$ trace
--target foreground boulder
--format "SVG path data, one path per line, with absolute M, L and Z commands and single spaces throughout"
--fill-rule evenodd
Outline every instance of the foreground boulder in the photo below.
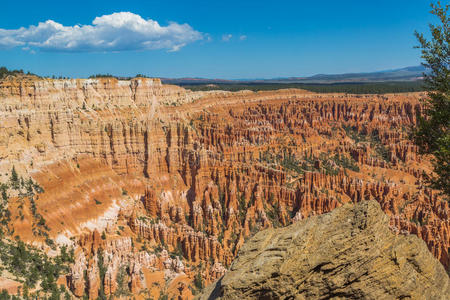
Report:
M 442 265 L 431 254 L 423 241 L 414 235 L 396 235 L 390 231 L 388 224 L 389 219 L 382 211 L 376 201 L 365 201 L 355 205 L 345 205 L 327 214 L 310 218 L 281 229 L 270 229 L 259 232 L 242 247 L 238 256 L 227 273 L 213 285 L 209 286 L 200 299 L 318 299 L 333 298 L 374 299 L 398 299 L 402 298 L 423 299 L 450 299 L 450 280 Z

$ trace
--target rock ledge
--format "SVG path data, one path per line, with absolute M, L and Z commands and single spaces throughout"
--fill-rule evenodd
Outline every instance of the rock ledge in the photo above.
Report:
M 270 229 L 259 232 L 242 247 L 238 256 L 227 273 L 219 281 L 208 287 L 199 299 L 323 299 L 327 298 L 374 299 L 410 298 L 415 299 L 448 299 L 450 292 L 450 283 L 449 278 L 443 267 L 429 252 L 424 242 L 414 235 L 396 235 L 389 230 L 387 218 L 376 201 L 365 201 L 354 205 L 348 204 L 336 209 L 330 213 L 310 218 L 281 229 Z

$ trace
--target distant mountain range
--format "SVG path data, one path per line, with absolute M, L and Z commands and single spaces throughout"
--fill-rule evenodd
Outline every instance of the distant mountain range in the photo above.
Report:
M 426 68 L 422 66 L 413 66 L 403 68 L 373 72 L 361 73 L 331 74 L 319 74 L 308 77 L 291 77 L 267 79 L 247 79 L 231 80 L 219 79 L 197 78 L 162 78 L 163 83 L 183 85 L 213 84 L 258 83 L 295 83 L 320 84 L 343 83 L 376 82 L 409 81 L 421 80 L 423 77 L 423 73 L 426 72 Z

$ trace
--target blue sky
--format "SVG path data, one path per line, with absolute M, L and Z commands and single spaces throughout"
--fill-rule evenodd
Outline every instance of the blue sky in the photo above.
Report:
M 412 48 L 416 43 L 413 31 L 427 32 L 427 23 L 435 21 L 429 13 L 429 0 L 402 0 L 282 1 L 193 1 L 132 1 L 99 0 L 93 1 L 32 1 L 2 0 L 0 15 L 0 64 L 9 68 L 29 70 L 40 75 L 59 75 L 73 77 L 86 77 L 92 74 L 103 73 L 125 76 L 131 76 L 139 73 L 159 77 L 256 78 L 263 78 L 371 71 L 404 67 L 420 64 L 419 51 Z M 156 26 L 149 19 L 159 22 Z M 121 12 L 129 12 L 132 14 L 116 14 Z

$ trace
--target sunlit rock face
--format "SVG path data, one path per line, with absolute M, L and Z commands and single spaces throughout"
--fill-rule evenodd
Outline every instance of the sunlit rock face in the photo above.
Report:
M 83 80 L 52 80 L 25 78 L 0 82 L 0 182 L 7 182 L 13 165 L 21 177 L 32 178 L 45 190 L 34 199 L 37 212 L 47 221 L 49 237 L 59 245 L 75 247 L 76 262 L 64 281 L 74 295 L 96 298 L 99 294 L 149 294 L 157 298 L 162 293 L 189 299 L 201 288 L 224 274 L 245 241 L 261 229 L 286 226 L 312 216 L 328 212 L 346 203 L 375 199 L 389 217 L 391 230 L 397 234 L 414 234 L 425 241 L 430 251 L 447 269 L 450 263 L 449 207 L 436 192 L 425 187 L 422 173 L 431 171 L 430 159 L 417 154 L 417 149 L 408 138 L 408 128 L 416 123 L 415 116 L 420 107 L 420 93 L 376 95 L 316 94 L 300 90 L 285 90 L 265 92 L 192 92 L 176 86 L 162 85 L 158 79 L 138 78 L 127 81 L 106 78 Z M 10 208 L 13 214 L 10 225 L 21 238 L 36 245 L 45 245 L 44 238 L 33 231 L 35 221 L 29 198 L 19 202 L 17 195 L 11 193 Z
M 303 220 L 284 228 L 263 230 L 244 244 L 229 271 L 216 283 L 208 287 L 199 299 L 328 299 L 332 298 L 347 299 L 396 299 L 400 298 L 421 299 L 447 299 L 450 292 L 450 281 L 443 267 L 429 252 L 424 242 L 414 235 L 397 235 L 390 230 L 388 224 L 389 219 L 381 210 L 379 204 L 375 200 L 364 201 L 355 204 L 349 203 L 328 213 Z

